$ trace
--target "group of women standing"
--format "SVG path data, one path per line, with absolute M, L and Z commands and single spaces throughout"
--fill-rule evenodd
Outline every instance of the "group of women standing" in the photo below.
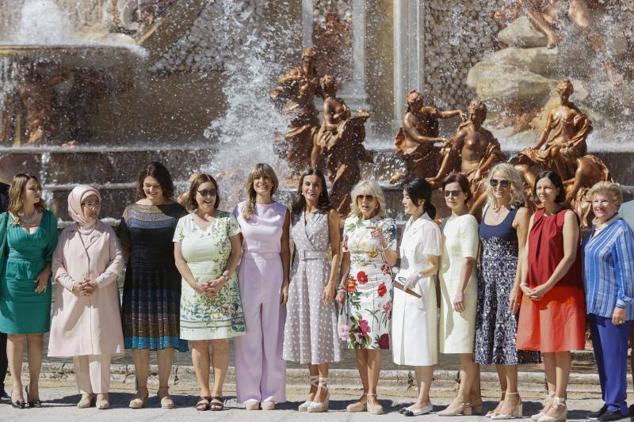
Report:
M 3 262 L 0 289 L 0 331 L 8 333 L 7 351 L 13 380 L 11 403 L 19 408 L 40 406 L 38 380 L 42 356 L 42 335 L 50 329 L 49 356 L 72 357 L 81 398 L 77 406 L 108 408 L 110 358 L 130 348 L 135 363 L 137 392 L 129 407 L 144 408 L 148 398 L 149 352 L 158 351 L 160 407 L 173 408 L 168 382 L 175 350 L 186 351 L 190 342 L 200 398 L 195 406 L 199 411 L 224 409 L 223 386 L 229 363 L 229 339 L 234 338 L 237 397 L 249 410 L 269 410 L 285 400 L 285 361 L 293 361 L 309 366 L 309 395 L 298 411 L 321 412 L 329 410 L 328 366 L 341 360 L 340 340 L 354 350 L 364 393 L 346 408 L 350 412 L 383 413 L 377 394 L 382 350 L 392 349 L 395 364 L 414 366 L 420 394 L 414 404 L 401 410 L 407 417 L 432 412 L 429 393 L 438 352 L 460 355 L 460 387 L 457 396 L 440 416 L 481 414 L 478 364 L 495 364 L 500 378 L 501 400 L 487 415 L 495 420 L 522 416 L 522 402 L 518 393 L 517 364 L 543 360 L 549 392 L 541 412 L 532 418 L 541 422 L 565 421 L 570 351 L 584 348 L 585 316 L 588 311 L 605 404 L 596 416 L 605 421 L 625 413 L 625 369 L 634 290 L 634 234 L 617 213 L 622 198 L 618 187 L 609 183 L 598 184 L 589 192 L 596 220 L 582 256 L 578 221 L 574 213 L 563 206 L 564 188 L 559 176 L 551 171 L 541 174 L 532 190 L 541 207 L 531 216 L 525 205 L 522 178 L 512 166 L 500 163 L 491 171 L 486 186 L 488 199 L 480 223 L 468 212 L 469 182 L 462 174 L 452 174 L 443 182 L 443 194 L 451 215 L 438 227 L 429 183 L 419 178 L 404 184 L 402 206 L 408 217 L 398 249 L 396 223 L 386 216 L 384 193 L 375 181 L 360 181 L 351 192 L 351 213 L 342 223 L 330 204 L 324 176 L 318 169 L 308 169 L 301 177 L 291 210 L 273 199 L 279 183 L 270 165 L 257 164 L 246 183 L 247 199 L 229 212 L 220 211 L 219 187 L 212 175 L 198 174 L 193 177 L 183 206 L 172 200 L 174 189 L 168 170 L 159 163 L 149 163 L 138 176 L 138 201 L 125 208 L 117 233 L 98 219 L 101 203 L 99 192 L 89 186 L 75 186 L 68 198 L 68 213 L 74 221 L 58 238 L 55 215 L 43 208 L 40 182 L 31 175 L 17 175 L 11 184 L 9 211 L 0 215 L 0 256 Z M 23 396 L 20 373 L 25 342 L 29 349 L 30 383 Z M 116 282 L 127 260 L 121 310 Z M 57 282 L 51 320 L 50 278 Z M 215 380 L 210 389 L 210 366 Z

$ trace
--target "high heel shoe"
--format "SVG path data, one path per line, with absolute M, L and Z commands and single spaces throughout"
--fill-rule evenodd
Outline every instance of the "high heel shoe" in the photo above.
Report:
M 489 411 L 486 413 L 485 417 L 490 418 L 495 415 L 499 414 L 499 410 L 502 406 L 505 399 L 505 392 L 502 392 L 502 394 L 500 400 L 494 409 Z
M 319 413 L 328 411 L 329 407 L 329 393 L 327 385 L 328 378 L 319 378 L 318 386 L 318 390 L 315 396 L 316 399 L 318 393 L 319 395 L 319 391 L 325 389 L 326 393 L 325 399 L 322 401 L 317 401 L 313 400 L 308 407 L 307 412 L 310 413 Z
M 538 422 L 565 422 L 567 417 L 567 412 L 566 399 L 558 397 L 554 397 L 551 405 L 547 412 L 542 416 L 538 420 Z
M 491 416 L 490 418 L 493 420 L 502 420 L 509 419 L 522 418 L 523 410 L 523 406 L 521 398 L 513 407 L 510 413 L 504 413 L 506 414 L 499 413 Z M 519 396 L 519 392 L 512 392 L 514 393 L 509 392 L 508 395 L 514 395 Z
M 384 411 L 383 406 L 379 403 L 377 398 L 377 404 L 372 404 L 366 401 L 366 405 L 368 413 L 375 415 L 379 415 L 384 413 Z M 376 394 L 367 393 L 366 396 L 372 396 L 376 397 Z
M 456 409 L 450 410 L 451 404 L 446 408 L 444 410 L 437 413 L 438 416 L 470 416 L 473 414 L 471 404 L 467 402 L 461 403 Z
M 26 408 L 26 402 L 22 399 L 18 399 L 14 400 L 13 397 L 12 393 L 10 397 L 11 406 L 18 409 L 22 409 Z
M 298 410 L 300 412 L 307 412 L 312 400 L 306 400 L 306 401 L 299 405 Z M 318 387 L 318 383 L 320 377 L 311 375 L 309 378 L 310 384 L 312 389 L 313 386 Z
M 543 416 L 547 413 L 551 406 L 554 398 L 554 393 L 548 393 L 548 394 L 544 400 L 543 405 L 543 406 L 540 412 L 536 414 L 531 416 L 531 420 L 536 421 L 537 421 Z
M 31 408 L 41 408 L 42 406 L 41 400 L 40 399 L 36 399 L 30 400 L 29 388 L 27 385 L 25 388 L 25 391 L 27 399 L 28 406 Z
M 140 409 L 145 407 L 149 394 L 147 388 L 148 387 L 140 387 L 138 389 L 136 397 L 129 402 L 129 408 L 134 409 Z

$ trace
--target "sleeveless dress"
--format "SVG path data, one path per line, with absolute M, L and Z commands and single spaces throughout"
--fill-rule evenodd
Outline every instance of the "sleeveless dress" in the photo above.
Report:
M 38 334 L 48 332 L 50 325 L 51 296 L 52 288 L 50 280 L 46 291 L 39 293 L 35 292 L 36 282 L 37 277 L 47 264 L 52 261 L 52 256 L 57 244 L 58 237 L 56 216 L 46 209 L 41 218 L 40 224 L 34 232 L 30 233 L 20 225 L 14 224 L 14 218 L 7 212 L 0 214 L 0 227 L 6 227 L 5 234 L 0 233 L 0 238 L 6 236 L 6 245 L 1 248 L 6 256 L 0 257 L 4 268 L 0 268 L 0 326 L 0 332 L 8 334 Z
M 187 351 L 187 341 L 180 339 L 180 328 L 179 324 L 181 287 L 181 277 L 175 265 L 173 238 L 176 225 L 179 219 L 187 214 L 186 210 L 176 202 L 162 205 L 143 205 L 134 203 L 125 208 L 118 230 L 118 235 L 123 246 L 128 248 L 130 254 L 126 268 L 122 304 L 122 319 L 125 348 L 157 350 L 168 348 L 174 348 L 180 351 Z
M 470 213 L 465 215 L 450 217 L 446 222 L 443 229 L 443 245 L 439 271 L 441 298 L 441 310 L 439 334 L 441 353 L 454 354 L 473 353 L 474 343 L 477 296 L 477 280 L 475 267 L 464 291 L 464 311 L 460 313 L 453 310 L 453 301 L 460 284 L 460 273 L 464 258 L 469 257 L 477 258 L 479 245 L 477 220 Z
M 391 269 L 383 260 L 378 239 L 373 237 L 371 233 L 376 226 L 381 230 L 390 250 L 397 250 L 396 225 L 392 219 L 377 216 L 366 220 L 356 216 L 352 216 L 345 219 L 343 235 L 343 248 L 350 253 L 350 267 L 347 285 L 347 304 L 349 308 L 348 329 L 348 348 L 355 349 L 386 350 L 390 348 L 390 337 L 389 333 L 391 324 L 392 306 L 391 294 L 392 290 L 392 280 Z
M 315 212 L 307 223 L 303 212 L 299 215 L 294 216 L 290 233 L 295 246 L 294 258 L 291 273 L 284 338 L 283 356 L 285 360 L 298 362 L 302 364 L 317 364 L 337 362 L 341 360 L 337 327 L 337 314 L 334 301 L 327 305 L 323 303 L 323 290 L 329 279 L 331 264 L 329 256 L 330 248 L 328 220 L 328 212 Z
M 576 260 L 568 271 L 540 301 L 534 301 L 523 294 L 518 324 L 517 341 L 517 349 L 538 351 L 549 353 L 585 349 L 585 302 L 581 270 L 581 248 L 578 247 Z M 526 281 L 529 288 L 534 288 L 546 282 L 564 255 L 563 237 L 564 214 L 569 210 L 564 208 L 555 214 L 548 216 L 544 214 L 544 210 L 538 210 L 534 215 L 532 228 L 528 236 L 528 272 Z
M 414 286 L 410 288 L 422 297 L 418 298 L 400 289 L 394 288 L 394 295 L 392 319 L 392 340 L 393 362 L 399 365 L 424 366 L 436 365 L 438 361 L 437 310 L 436 283 L 434 276 L 419 278 Z M 429 256 L 440 256 L 441 252 L 442 236 L 440 228 L 425 214 L 415 220 L 409 220 L 404 228 L 400 249 L 400 270 L 396 277 L 398 281 L 414 271 L 420 273 L 427 264 Z
M 510 210 L 502 222 L 496 225 L 489 225 L 485 223 L 486 208 L 479 229 L 479 234 L 482 245 L 481 264 L 481 273 L 478 282 L 478 301 L 476 319 L 475 362 L 479 364 L 514 365 L 520 363 L 539 362 L 539 354 L 535 352 L 517 351 L 516 342 L 517 320 L 509 305 L 510 293 L 514 283 L 517 270 L 518 254 L 518 240 L 516 230 L 512 225 L 517 212 L 515 208 Z
M 180 337 L 185 340 L 204 340 L 225 339 L 242 335 L 246 331 L 236 274 L 234 273 L 216 296 L 210 298 L 199 294 L 183 279 L 180 307 Z M 217 211 L 215 218 L 211 224 L 204 228 L 197 226 L 191 213 L 178 221 L 174 236 L 174 242 L 180 242 L 182 254 L 189 268 L 197 282 L 203 282 L 220 277 L 227 266 L 231 251 L 231 237 L 240 234 L 240 228 L 235 218 L 226 212 Z

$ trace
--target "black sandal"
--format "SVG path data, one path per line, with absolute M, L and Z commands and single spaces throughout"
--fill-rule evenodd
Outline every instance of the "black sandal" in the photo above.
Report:
M 220 411 L 224 410 L 224 400 L 221 396 L 211 397 L 210 408 L 210 410 L 215 411 Z
M 42 407 L 42 403 L 40 399 L 28 400 L 29 396 L 29 390 L 27 385 L 25 388 L 25 392 L 27 396 L 27 398 L 28 404 L 30 408 L 40 408 Z
M 210 404 L 209 399 L 210 401 L 211 397 L 203 397 L 201 396 L 199 401 L 195 404 L 195 409 L 199 411 L 206 411 L 210 409 Z

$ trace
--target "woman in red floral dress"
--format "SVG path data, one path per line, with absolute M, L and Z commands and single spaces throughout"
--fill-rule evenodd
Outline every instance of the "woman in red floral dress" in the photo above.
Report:
M 358 367 L 365 392 L 359 400 L 346 408 L 350 412 L 366 411 L 377 414 L 382 413 L 383 409 L 377 400 L 376 393 L 381 360 L 380 351 L 389 349 L 390 341 L 389 335 L 392 308 L 391 295 L 392 283 L 391 266 L 395 264 L 398 257 L 395 224 L 393 220 L 385 217 L 385 201 L 382 191 L 375 181 L 362 181 L 355 186 L 351 194 L 351 212 L 344 224 L 341 273 L 342 277 L 337 301 L 342 302 L 347 292 L 349 317 L 348 347 L 355 350 Z

